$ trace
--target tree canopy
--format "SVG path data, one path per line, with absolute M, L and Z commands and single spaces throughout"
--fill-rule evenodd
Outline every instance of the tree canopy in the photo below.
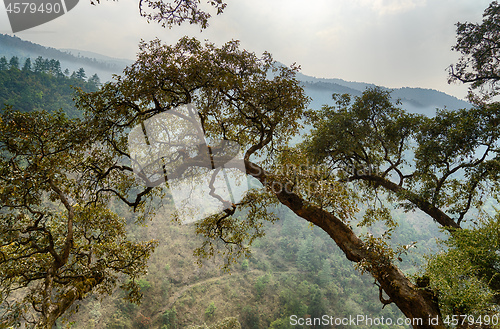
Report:
M 207 140 L 212 149 L 212 154 L 216 154 L 221 141 L 228 140 L 242 146 L 245 161 L 255 156 L 264 157 L 271 161 L 277 150 L 299 131 L 300 125 L 298 120 L 302 115 L 308 100 L 295 76 L 296 68 L 277 67 L 269 54 L 265 54 L 259 59 L 255 54 L 239 49 L 237 42 L 231 41 L 219 48 L 209 42 L 204 45 L 195 39 L 183 38 L 174 46 L 163 45 L 157 40 L 141 44 L 137 62 L 125 70 L 124 75 L 115 82 L 106 84 L 97 93 L 81 94 L 77 102 L 79 107 L 86 110 L 93 126 L 103 130 L 102 136 L 108 136 L 103 140 L 115 156 L 131 157 L 127 149 L 128 132 L 130 128 L 155 115 L 185 104 L 193 104 L 198 111 Z M 203 222 L 207 229 L 207 235 L 213 238 L 221 238 L 232 243 L 227 244 L 229 251 L 245 251 L 244 240 L 250 236 L 255 237 L 262 234 L 251 217 L 245 217 L 232 221 L 229 216 L 237 210 L 235 204 L 220 218 L 210 217 Z M 128 197 L 115 191 L 118 196 L 128 204 L 135 207 L 143 202 L 142 197 L 165 180 L 158 183 L 144 182 L 147 187 L 135 197 Z M 186 168 L 189 164 L 201 166 L 209 165 L 200 154 L 186 161 Z M 99 168 L 100 172 L 109 174 L 124 169 L 116 167 L 111 169 Z M 179 149 L 176 156 L 183 156 Z M 256 207 L 253 212 L 262 213 Z M 247 227 L 252 233 L 246 232 Z M 250 200 L 244 203 L 250 205 Z
M 384 304 L 395 303 L 407 317 L 426 322 L 414 327 L 443 328 L 436 286 L 422 280 L 414 283 L 398 269 L 396 262 L 408 249 L 411 243 L 392 250 L 386 240 L 396 225 L 382 196 L 408 210 L 419 209 L 450 231 L 460 229 L 462 223 L 474 219 L 471 210 L 481 206 L 488 195 L 498 189 L 498 118 L 496 106 L 478 106 L 470 110 L 441 110 L 432 118 L 407 113 L 391 101 L 389 92 L 370 88 L 359 97 L 336 96 L 336 106 L 325 106 L 321 112 L 306 111 L 308 100 L 295 75 L 298 68 L 278 66 L 267 52 L 261 57 L 239 48 L 238 42 L 231 41 L 220 47 L 185 37 L 174 46 L 162 45 L 159 40 L 141 43 L 137 61 L 112 82 L 104 84 L 99 91 L 90 93 L 80 92 L 76 100 L 78 108 L 85 112 L 82 121 L 31 113 L 34 118 L 8 111 L 3 122 L 57 120 L 44 133 L 31 130 L 31 136 L 11 123 L 5 126 L 6 167 L 21 168 L 19 175 L 35 174 L 39 185 L 34 192 L 20 183 L 30 197 L 9 208 L 10 201 L 5 201 L 7 214 L 5 230 L 19 232 L 4 243 L 4 248 L 25 245 L 26 233 L 34 229 L 48 233 L 27 240 L 43 240 L 21 250 L 27 254 L 8 260 L 13 264 L 20 259 L 45 252 L 48 266 L 46 272 L 39 270 L 37 276 L 49 288 L 60 282 L 60 291 L 72 288 L 74 300 L 93 290 L 108 292 L 114 281 L 113 274 L 122 272 L 134 278 L 145 270 L 143 261 L 151 251 L 155 243 L 133 243 L 126 240 L 118 218 L 109 208 L 111 198 L 116 197 L 134 210 L 147 210 L 148 205 L 166 198 L 165 179 L 153 181 L 144 176 L 135 177 L 128 142 L 130 129 L 159 114 L 167 112 L 184 104 L 192 104 L 197 110 L 210 152 L 215 159 L 222 141 L 235 142 L 242 148 L 246 174 L 255 179 L 264 189 L 253 190 L 241 202 L 233 203 L 225 211 L 202 220 L 195 225 L 206 241 L 195 252 L 201 257 L 213 256 L 223 248 L 227 265 L 237 257 L 248 252 L 249 244 L 262 234 L 262 221 L 275 219 L 267 210 L 267 206 L 282 204 L 304 219 L 326 231 L 350 260 L 372 275 L 380 289 L 380 301 Z M 358 224 L 367 226 L 382 220 L 388 229 L 382 236 L 358 236 L 352 228 L 359 204 L 366 205 L 363 220 Z M 185 165 L 176 172 L 179 176 L 191 166 L 212 168 L 201 153 L 188 153 L 178 149 L 164 161 L 182 157 Z M 48 231 L 45 213 L 38 209 L 45 195 L 52 201 L 60 204 L 58 216 L 50 214 L 58 224 L 59 232 Z M 304 142 L 292 148 L 288 142 L 298 133 L 303 121 L 312 124 L 313 129 Z M 483 267 L 480 278 L 495 293 L 497 272 L 494 267 Z M 93 284 L 79 285 L 64 276 L 68 271 L 75 277 L 94 278 Z M 13 226 L 10 220 L 19 210 L 26 219 L 24 226 Z M 93 217 L 95 227 L 82 226 L 79 233 L 77 223 Z M 40 147 L 23 141 L 39 135 Z M 9 177 L 19 172 L 5 170 L 5 181 L 19 182 Z M 21 158 L 29 164 L 14 162 L 27 152 L 35 158 Z M 51 252 L 52 240 L 61 242 L 61 246 Z M 43 307 L 35 305 L 35 309 L 48 319 Z M 55 128 L 51 141 L 43 139 L 51 130 Z M 436 316 L 440 320 L 432 326 L 427 322 Z M 57 304 L 44 309 L 65 310 Z M 88 255 L 91 249 L 94 256 L 103 255 L 100 261 Z M 5 291 L 14 286 L 6 280 Z M 37 247 L 47 240 L 48 247 Z M 6 189 L 6 198 L 13 192 Z M 9 138 L 15 132 L 19 137 Z M 63 314 L 53 311 L 52 316 Z
M 218 48 L 208 42 L 204 45 L 194 39 L 184 38 L 175 46 L 162 45 L 158 40 L 143 44 L 136 63 L 124 71 L 124 75 L 114 82 L 106 84 L 97 93 L 81 94 L 77 101 L 79 107 L 87 112 L 87 118 L 103 137 L 102 142 L 115 157 L 130 157 L 126 150 L 128 129 L 157 114 L 168 111 L 182 104 L 192 104 L 198 109 L 203 129 L 210 145 L 214 145 L 213 154 L 217 153 L 217 141 L 226 140 L 235 142 L 242 147 L 247 174 L 256 179 L 266 188 L 262 191 L 250 193 L 247 198 L 219 214 L 206 218 L 197 224 L 197 232 L 205 237 L 205 243 L 196 252 L 203 257 L 215 254 L 219 245 L 226 247 L 228 262 L 247 250 L 247 243 L 261 235 L 261 220 L 273 220 L 273 215 L 266 212 L 266 205 L 282 203 L 298 215 L 326 231 L 350 259 L 372 274 L 390 299 L 380 298 L 383 303 L 395 302 L 408 317 L 426 319 L 440 313 L 431 293 L 412 284 L 392 262 L 396 252 L 392 252 L 376 239 L 361 240 L 353 231 L 349 223 L 356 212 L 356 193 L 337 179 L 335 172 L 326 166 L 326 170 L 300 170 L 289 166 L 306 162 L 309 150 L 289 147 L 288 142 L 298 131 L 301 120 L 305 119 L 307 98 L 295 77 L 296 68 L 278 67 L 267 53 L 260 59 L 253 54 L 239 49 L 237 42 L 230 42 Z M 394 125 L 392 121 L 403 112 L 392 107 L 387 94 L 374 90 L 366 93 L 352 108 L 367 122 L 360 130 L 373 143 L 379 123 L 386 132 L 386 138 L 396 138 L 395 142 L 382 143 L 380 154 L 374 157 L 373 166 L 381 165 L 384 160 L 384 147 L 391 148 L 392 154 L 402 157 L 406 142 L 413 133 L 411 126 L 404 130 L 408 120 L 414 122 L 413 129 L 422 118 L 405 117 Z M 113 191 L 118 197 L 131 206 L 140 206 L 148 193 L 164 183 L 162 179 L 157 187 L 151 180 L 143 190 L 132 196 L 125 191 Z M 113 165 L 112 167 L 95 167 L 96 174 L 102 177 L 118 172 L 133 172 L 130 167 Z M 179 149 L 179 156 L 193 166 L 204 166 L 207 162 L 200 162 L 201 154 L 183 155 Z M 432 213 L 440 210 L 424 198 L 423 202 Z M 375 210 L 374 214 L 387 219 L 386 212 Z M 309 120 L 316 125 L 318 117 L 311 113 Z M 374 121 L 373 115 L 382 117 Z M 399 170 L 397 162 L 392 168 Z M 372 177 L 387 178 L 383 175 Z M 326 113 L 325 119 L 332 116 Z
M 347 258 L 372 275 L 380 287 L 382 304 L 395 303 L 407 317 L 427 322 L 417 327 L 443 327 L 438 292 L 425 278 L 414 283 L 399 270 L 395 262 L 407 251 L 412 242 L 395 249 L 390 248 L 386 240 L 395 225 L 386 202 L 381 201 L 381 195 L 407 210 L 420 210 L 451 232 L 460 228 L 463 223 L 476 221 L 476 212 L 490 196 L 498 191 L 498 105 L 477 106 L 472 109 L 441 110 L 432 118 L 407 113 L 391 101 L 389 92 L 376 88 L 365 91 L 362 96 L 351 99 L 348 95 L 336 96 L 336 106 L 327 106 L 319 113 L 305 111 L 307 99 L 294 76 L 294 68 L 275 67 L 269 54 L 259 59 L 252 54 L 238 49 L 237 43 L 231 42 L 219 48 L 209 43 L 203 45 L 194 39 L 184 38 L 175 46 L 166 46 L 157 41 L 142 44 L 138 60 L 116 82 L 104 85 L 101 91 L 91 94 L 82 94 L 77 103 L 86 110 L 95 126 L 101 125 L 108 144 L 115 155 L 129 156 L 125 148 L 127 127 L 139 126 L 142 121 L 183 104 L 193 104 L 198 109 L 203 129 L 215 154 L 219 140 L 233 141 L 242 147 L 247 174 L 260 182 L 266 189 L 248 194 L 246 199 L 221 213 L 207 218 L 197 224 L 197 231 L 207 240 L 196 252 L 201 257 L 214 255 L 220 246 L 226 247 L 228 261 L 247 250 L 247 244 L 262 233 L 259 228 L 262 220 L 273 220 L 273 216 L 264 210 L 267 205 L 280 203 L 311 223 L 324 229 L 345 253 Z M 369 225 L 380 220 L 389 228 L 380 238 L 370 235 L 358 237 L 351 226 L 359 202 L 367 206 L 361 225 Z M 293 148 L 288 143 L 304 120 L 312 124 L 313 130 L 305 142 Z M 141 197 L 157 187 L 149 182 L 146 189 L 131 198 L 117 192 L 118 196 L 132 207 L 141 204 Z M 497 270 L 491 266 L 483 272 L 482 279 L 495 295 Z M 178 154 L 194 166 L 202 166 L 199 154 L 189 156 Z M 427 321 L 435 317 L 440 320 L 432 326 Z M 101 167 L 100 172 L 109 173 L 113 171 Z
M 171 28 L 175 25 L 181 25 L 185 22 L 192 24 L 200 25 L 201 29 L 204 29 L 208 27 L 208 22 L 212 15 L 210 13 L 201 3 L 201 0 L 170 0 L 166 1 L 160 0 L 139 0 L 139 12 L 142 17 L 146 18 L 148 22 L 154 22 L 158 23 L 163 27 Z M 206 3 L 215 9 L 217 16 L 223 12 L 227 5 L 223 0 L 207 0 Z M 90 0 L 91 4 L 95 5 L 100 3 L 100 0 Z
M 7 105 L 11 106 L 17 110 L 25 112 L 44 109 L 49 110 L 60 109 L 71 117 L 81 115 L 81 112 L 76 109 L 73 99 L 75 92 L 75 88 L 80 88 L 88 92 L 95 91 L 99 88 L 100 82 L 99 77 L 95 75 L 86 81 L 81 78 L 65 76 L 61 70 L 60 61 L 45 59 L 40 56 L 32 64 L 31 60 L 27 58 L 22 70 L 14 69 L 0 66 L 0 84 L 2 88 L 0 95 L 0 103 L 2 106 Z M 0 63 L 7 60 L 3 55 L 0 59 Z
M 49 328 L 78 300 L 93 292 L 101 294 L 111 293 L 116 284 L 121 281 L 121 286 L 129 292 L 129 298 L 133 301 L 139 301 L 140 295 L 135 279 L 144 273 L 147 260 L 155 245 L 155 241 L 145 242 L 133 242 L 128 239 L 124 219 L 111 210 L 108 196 L 97 191 L 93 186 L 85 182 L 90 162 L 100 163 L 99 148 L 92 144 L 92 131 L 77 119 L 69 119 L 61 112 L 49 113 L 42 111 L 26 113 L 5 109 L 0 118 L 0 221 L 0 298 L 2 302 L 0 313 L 0 323 L 2 327 L 19 326 Z M 123 276 L 129 279 L 123 282 Z
M 394 303 L 413 323 L 413 328 L 445 328 L 446 320 L 443 316 L 490 315 L 498 307 L 500 283 L 497 238 L 498 214 L 487 207 L 499 190 L 500 157 L 499 152 L 499 103 L 478 101 L 472 109 L 442 109 L 433 118 L 408 113 L 381 88 L 368 89 L 360 96 L 334 95 L 334 104 L 316 112 L 307 110 L 308 99 L 295 75 L 299 67 L 278 65 L 267 52 L 259 56 L 240 48 L 236 40 L 220 46 L 184 37 L 175 45 L 164 45 L 158 40 L 141 43 L 137 61 L 111 82 L 106 83 L 96 92 L 80 91 L 75 102 L 83 114 L 81 119 L 69 119 L 60 113 L 4 111 L 0 123 L 0 179 L 4 182 L 0 191 L 0 256 L 0 291 L 3 302 L 2 324 L 13 325 L 25 322 L 47 328 L 77 300 L 92 292 L 109 293 L 123 273 L 128 279 L 123 286 L 133 301 L 140 298 L 135 280 L 145 269 L 145 263 L 156 243 L 128 241 L 122 219 L 113 209 L 116 199 L 147 217 L 159 203 L 168 202 L 169 180 L 190 172 L 191 167 L 214 169 L 216 161 L 227 162 L 224 146 L 231 142 L 241 148 L 245 174 L 258 186 L 239 201 L 223 200 L 228 208 L 196 223 L 196 230 L 205 240 L 195 252 L 201 259 L 222 252 L 228 266 L 237 256 L 246 255 L 253 240 L 263 234 L 262 223 L 276 219 L 268 206 L 286 206 L 297 215 L 326 232 L 361 271 L 370 273 L 379 289 L 379 300 L 384 305 Z M 130 130 L 141 129 L 149 141 L 145 121 L 187 104 L 196 109 L 208 150 L 175 148 L 168 155 L 158 154 L 162 165 L 150 176 L 133 169 L 134 159 L 128 145 Z M 446 250 L 429 258 L 425 273 L 410 279 L 398 268 L 398 262 L 415 242 L 391 247 L 388 240 L 397 224 L 391 216 L 391 204 L 409 211 L 420 210 L 450 234 Z M 490 82 L 495 93 L 496 75 L 483 75 L 484 64 L 473 65 L 471 76 L 467 71 L 469 58 L 465 55 L 451 71 L 452 78 L 474 83 L 475 88 Z M 168 16 L 169 10 L 200 3 L 178 1 L 175 7 L 162 7 L 162 3 L 149 3 L 172 19 L 165 24 L 182 22 L 182 17 Z M 369 226 L 381 221 L 386 229 L 381 235 L 359 234 L 353 226 Z M 459 30 L 457 46 L 480 27 L 496 34 L 497 25 L 468 25 L 469 32 Z M 306 122 L 313 127 L 302 143 L 293 146 L 291 142 Z M 496 67 L 495 53 L 491 48 L 481 59 L 493 74 Z M 485 22 L 496 15 L 497 2 L 493 2 L 485 13 Z M 183 165 L 167 175 L 168 164 L 183 159 Z M 223 2 L 210 2 L 218 8 Z
M 2 113 L 0 146 L 2 150 L 1 178 L 4 183 L 1 192 L 1 260 L 2 324 L 50 328 L 58 317 L 68 310 L 75 300 L 83 298 L 92 292 L 109 293 L 120 280 L 134 302 L 140 298 L 135 280 L 145 271 L 146 262 L 155 245 L 154 241 L 134 242 L 127 239 L 123 219 L 113 211 L 112 197 L 116 197 L 145 216 L 149 214 L 151 202 L 164 195 L 164 186 L 140 186 L 134 177 L 127 148 L 127 136 L 131 127 L 154 115 L 182 104 L 194 103 L 199 107 L 202 121 L 212 125 L 206 136 L 215 141 L 231 139 L 246 147 L 245 159 L 259 152 L 272 156 L 274 148 L 269 146 L 274 139 L 282 144 L 299 131 L 300 124 L 296 121 L 286 121 L 284 117 L 299 118 L 308 101 L 294 75 L 296 68 L 275 67 L 272 58 L 266 53 L 261 59 L 250 52 L 239 50 L 237 42 L 229 42 L 220 49 L 209 43 L 203 45 L 195 39 L 183 38 L 176 46 L 163 46 L 158 40 L 142 44 L 138 61 L 126 70 L 124 76 L 106 84 L 96 93 L 81 92 L 76 104 L 85 112 L 82 119 L 68 119 L 61 113 L 34 112 L 26 113 L 7 109 Z M 245 233 L 225 227 L 232 221 L 228 219 L 206 222 L 220 232 L 231 235 L 227 240 L 234 239 L 235 250 L 244 251 Z M 240 223 L 234 222 L 232 228 L 252 226 L 253 218 L 242 218 Z M 231 122 L 236 128 L 229 129 L 216 123 Z M 253 235 L 261 234 L 256 225 Z M 121 274 L 130 279 L 124 282 Z
M 498 104 L 455 110 L 439 110 L 433 118 L 407 113 L 390 103 L 389 92 L 378 89 L 369 89 L 361 96 L 351 100 L 349 96 L 337 97 L 337 106 L 325 106 L 319 114 L 315 114 L 317 124 L 303 146 L 318 162 L 327 165 L 330 173 L 336 175 L 340 181 L 347 182 L 360 193 L 359 197 L 365 200 L 367 209 L 361 223 L 371 225 L 378 219 L 385 221 L 390 232 L 392 223 L 387 206 L 391 203 L 408 211 L 418 209 L 429 216 L 442 227 L 450 231 L 452 241 L 461 241 L 462 225 L 480 225 L 475 229 L 485 231 L 480 224 L 484 205 L 491 203 L 498 192 L 499 166 L 499 117 Z M 496 303 L 499 294 L 498 285 L 499 270 L 493 262 L 485 262 L 475 257 L 464 257 L 463 261 L 472 265 L 481 278 L 478 282 L 490 289 L 489 303 Z M 458 302 L 448 299 L 452 295 L 438 288 L 437 280 L 432 282 L 444 310 L 465 314 L 473 308 L 474 302 L 469 300 L 467 307 L 461 309 L 447 304 Z M 432 270 L 429 275 L 435 279 L 445 280 L 434 270 L 438 267 L 447 267 L 449 259 L 442 254 L 432 261 Z M 471 272 L 459 274 L 454 271 L 454 277 L 446 277 L 464 290 L 465 282 L 472 279 Z M 490 244 L 490 252 L 497 252 L 498 248 Z M 385 255 L 390 256 L 392 251 L 386 249 Z M 449 267 L 452 272 L 460 267 Z M 473 254 L 470 247 L 467 256 Z
M 486 95 L 493 96 L 499 93 L 497 84 L 500 79 L 499 63 L 499 52 L 498 45 L 500 42 L 500 27 L 499 23 L 500 13 L 500 5 L 497 1 L 493 1 L 485 10 L 483 16 L 483 21 L 480 23 L 461 22 L 457 23 L 457 41 L 452 49 L 460 53 L 461 57 L 456 64 L 450 66 L 449 71 L 449 82 L 458 81 L 471 84 L 472 89 L 482 89 Z

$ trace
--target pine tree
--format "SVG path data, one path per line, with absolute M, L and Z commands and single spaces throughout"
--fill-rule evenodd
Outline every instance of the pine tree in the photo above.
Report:
M 82 68 L 80 68 L 76 73 L 76 75 L 75 75 L 77 79 L 84 80 L 86 79 L 86 74 L 84 69 Z
M 31 63 L 31 59 L 29 58 L 28 57 L 25 61 L 24 65 L 23 66 L 23 71 L 31 71 L 32 67 Z
M 0 70 L 7 70 L 8 68 L 8 64 L 7 60 L 5 56 L 2 56 L 0 59 Z
M 10 68 L 11 69 L 15 69 L 19 70 L 19 64 L 20 66 L 19 59 L 17 56 L 13 56 L 10 60 L 9 64 Z

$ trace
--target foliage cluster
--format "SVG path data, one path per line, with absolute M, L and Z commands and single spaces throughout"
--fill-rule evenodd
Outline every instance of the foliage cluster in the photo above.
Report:
M 88 177 L 88 161 L 106 161 L 101 157 L 93 158 L 99 150 L 92 147 L 94 135 L 79 118 L 69 119 L 61 110 L 50 113 L 43 111 L 20 112 L 7 107 L 1 114 L 0 121 L 0 221 L 0 290 L 2 326 L 17 326 L 22 325 L 40 328 L 48 328 L 76 302 L 92 292 L 102 294 L 111 293 L 118 282 L 128 293 L 128 299 L 138 301 L 141 296 L 135 280 L 145 272 L 144 266 L 156 242 L 135 242 L 128 240 L 125 228 L 125 220 L 109 207 L 110 197 L 101 192 L 96 199 L 96 187 L 84 182 Z M 62 79 L 68 82 L 69 78 L 58 78 L 42 72 L 23 72 L 15 68 L 0 72 L 11 78 L 17 74 L 38 81 L 45 79 Z M 122 282 L 123 277 L 129 277 L 129 282 Z M 54 87 L 48 83 L 46 88 Z
M 470 314 L 476 316 L 482 315 L 495 314 L 498 309 L 500 278 L 500 214 L 493 217 L 486 217 L 479 220 L 474 226 L 451 233 L 448 239 L 441 241 L 442 252 L 427 257 L 428 259 L 425 272 L 434 290 L 439 293 L 439 298 L 444 314 Z

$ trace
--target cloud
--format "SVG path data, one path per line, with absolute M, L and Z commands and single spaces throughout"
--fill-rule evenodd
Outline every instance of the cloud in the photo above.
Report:
M 358 0 L 359 5 L 369 7 L 379 15 L 391 15 L 400 14 L 405 12 L 410 11 L 418 7 L 426 6 L 426 0 Z
M 370 82 L 390 87 L 411 86 L 426 87 L 441 90 L 463 97 L 463 87 L 458 92 L 455 86 L 448 86 L 445 69 L 458 58 L 450 49 L 455 40 L 455 23 L 459 21 L 478 21 L 491 0 L 441 0 L 437 1 L 411 0 L 228 0 L 228 6 L 222 15 L 215 16 L 211 19 L 209 28 L 201 33 L 199 27 L 186 25 L 165 30 L 155 23 L 148 24 L 138 13 L 137 0 L 103 1 L 97 6 L 91 6 L 88 0 L 81 0 L 76 8 L 62 17 L 39 27 L 17 34 L 22 38 L 51 47 L 82 49 L 101 53 L 109 56 L 134 59 L 140 39 L 149 40 L 157 38 L 168 44 L 173 44 L 184 35 L 195 36 L 202 41 L 206 39 L 220 45 L 232 39 L 241 40 L 242 47 L 259 55 L 266 51 L 272 53 L 275 59 L 287 64 L 296 62 L 302 66 L 304 74 L 320 77 L 342 78 L 347 80 Z

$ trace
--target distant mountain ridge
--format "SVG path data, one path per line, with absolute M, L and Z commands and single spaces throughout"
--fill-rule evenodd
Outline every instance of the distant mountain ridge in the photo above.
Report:
M 409 87 L 403 87 L 394 89 L 383 87 L 381 88 L 391 91 L 391 96 L 394 101 L 399 99 L 402 103 L 401 107 L 412 113 L 419 113 L 431 116 L 435 114 L 436 109 L 442 109 L 447 108 L 451 109 L 472 108 L 471 104 L 465 101 L 437 90 L 432 89 Z M 297 78 L 304 83 L 304 88 L 309 96 L 313 98 L 311 105 L 314 108 L 320 108 L 323 104 L 332 105 L 332 100 L 331 95 L 335 93 L 340 94 L 346 93 L 355 96 L 360 96 L 365 89 L 376 87 L 376 84 L 346 81 L 341 79 L 329 79 L 312 77 L 299 73 Z
M 16 36 L 12 36 L 5 34 L 0 34 L 0 57 L 5 55 L 8 59 L 16 55 L 20 60 L 21 66 L 27 58 L 35 59 L 39 56 L 46 58 L 59 60 L 63 69 L 67 68 L 71 71 L 75 71 L 82 67 L 84 68 L 88 76 L 98 74 L 102 81 L 110 80 L 113 74 L 119 73 L 129 64 L 133 62 L 132 60 L 117 59 L 101 55 L 97 56 L 87 57 L 87 54 L 97 55 L 98 54 L 82 51 L 66 50 L 61 50 L 50 47 L 46 47 L 29 41 L 23 40 Z
M 301 81 L 315 83 L 336 84 L 355 90 L 362 91 L 368 88 L 372 87 L 376 87 L 376 85 L 371 83 L 360 82 L 348 81 L 342 79 L 336 78 L 319 78 L 311 76 L 306 75 L 299 72 L 296 77 Z
M 59 60 L 63 69 L 67 68 L 71 71 L 83 67 L 88 75 L 98 74 L 102 82 L 109 81 L 113 74 L 120 74 L 126 66 L 132 64 L 133 60 L 114 58 L 88 51 L 71 49 L 58 49 L 47 47 L 23 40 L 18 37 L 0 34 L 0 56 L 13 57 L 18 56 L 22 64 L 27 57 L 34 59 L 39 56 Z M 419 113 L 431 116 L 435 114 L 436 108 L 448 108 L 453 109 L 470 108 L 471 104 L 443 92 L 431 89 L 405 87 L 394 89 L 384 88 L 391 91 L 393 100 L 401 99 L 403 109 L 413 113 Z M 310 108 L 319 109 L 325 104 L 332 105 L 332 94 L 337 93 L 341 94 L 346 93 L 356 96 L 360 96 L 365 89 L 375 87 L 375 84 L 370 83 L 346 81 L 338 78 L 318 78 L 298 73 L 297 78 L 303 83 L 306 94 L 312 98 Z
M 117 66 L 121 69 L 128 65 L 132 64 L 135 61 L 121 58 L 116 58 L 89 51 L 79 50 L 77 49 L 63 48 L 58 50 L 70 54 L 79 58 L 86 58 L 95 59 L 98 61 L 108 63 Z

